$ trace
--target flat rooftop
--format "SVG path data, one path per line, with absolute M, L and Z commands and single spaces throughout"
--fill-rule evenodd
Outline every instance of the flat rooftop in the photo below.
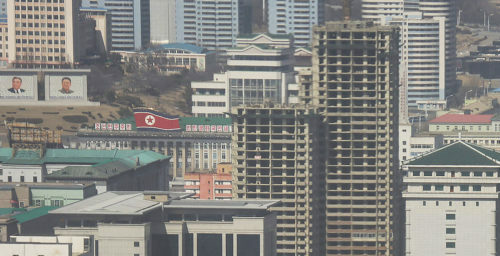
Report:
M 177 208 L 180 209 L 188 209 L 186 208 L 195 209 L 212 209 L 216 208 L 223 209 L 242 209 L 261 210 L 265 210 L 272 206 L 276 205 L 281 201 L 277 200 L 250 200 L 252 199 L 244 200 L 210 200 L 187 199 L 183 200 L 175 200 L 168 202 L 164 204 L 164 208 L 168 208 L 173 209 Z
M 70 204 L 49 212 L 52 214 L 67 214 L 71 215 L 73 214 L 110 215 L 141 215 L 161 207 L 161 203 L 154 201 L 144 199 L 145 192 L 139 191 L 109 191 L 71 204 Z M 182 198 L 191 194 L 187 193 L 183 193 L 163 191 L 160 191 L 156 194 L 161 195 L 167 194 L 171 199 Z M 153 191 L 149 191 L 145 194 L 151 195 Z
M 188 199 L 193 193 L 188 193 L 168 191 L 110 191 L 73 203 L 51 211 L 50 214 L 83 215 L 87 214 L 94 215 L 141 215 L 156 209 L 161 208 L 163 203 L 165 209 L 231 209 L 254 210 L 267 210 L 281 201 L 275 200 L 202 200 Z M 145 199 L 145 195 L 167 195 L 169 200 L 164 203 Z

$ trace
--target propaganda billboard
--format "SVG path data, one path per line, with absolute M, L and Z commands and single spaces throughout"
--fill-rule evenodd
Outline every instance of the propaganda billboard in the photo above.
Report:
M 45 78 L 46 93 L 47 91 L 46 99 L 51 100 L 83 100 L 87 98 L 85 96 L 86 92 L 86 81 L 85 76 L 71 75 L 47 75 Z
M 0 77 L 0 99 L 7 100 L 38 100 L 37 89 L 37 79 L 36 75 L 22 75 L 18 74 L 6 75 L 2 74 Z

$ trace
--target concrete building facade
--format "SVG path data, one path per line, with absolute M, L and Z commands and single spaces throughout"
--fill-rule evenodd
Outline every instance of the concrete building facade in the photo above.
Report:
M 238 199 L 274 199 L 283 201 L 281 205 L 270 210 L 277 215 L 277 255 L 324 255 L 324 224 L 322 217 L 324 213 L 323 169 L 320 121 L 319 116 L 315 114 L 314 110 L 302 107 L 272 106 L 260 105 L 262 106 L 241 106 L 233 109 L 235 131 L 233 135 L 233 198 Z
M 79 33 L 78 26 L 80 1 L 53 1 L 49 2 L 17 1 L 7 1 L 8 31 L 8 57 L 9 65 L 13 67 L 28 68 L 62 68 L 71 66 L 80 59 L 77 51 L 79 47 Z
M 149 42 L 148 37 L 145 33 L 149 32 L 149 16 L 147 16 L 148 12 L 145 12 L 144 8 L 147 7 L 147 11 L 149 11 L 149 1 L 139 0 L 82 0 L 82 8 L 97 8 L 107 10 L 111 16 L 111 50 L 126 51 L 140 50 L 144 45 L 144 41 Z M 145 19 L 143 21 L 143 15 L 146 15 Z
M 201 1 L 192 1 L 176 0 L 176 39 L 178 43 L 187 43 L 196 45 L 211 50 L 223 50 L 236 46 L 236 38 L 239 32 L 239 7 L 238 0 L 226 1 L 213 0 Z
M 163 44 L 176 43 L 176 8 L 177 0 L 150 0 L 150 36 L 151 44 Z
M 311 45 L 312 31 L 312 27 L 316 25 L 322 25 L 324 22 L 325 0 L 319 0 L 314 1 L 296 0 L 290 1 L 282 0 L 267 0 L 268 22 L 268 31 L 273 34 L 279 34 L 286 35 L 291 34 L 294 38 L 294 46 L 306 47 Z
M 442 148 L 412 160 L 403 169 L 405 173 L 404 182 L 407 187 L 403 194 L 406 205 L 406 255 L 454 254 L 455 255 L 496 255 L 496 228 L 498 192 L 497 187 L 500 182 L 498 175 L 499 167 L 499 156 L 497 152 L 462 142 L 456 142 Z
M 218 163 L 231 161 L 231 136 L 228 132 L 224 133 L 184 132 L 162 133 L 138 132 L 109 132 L 89 131 L 82 131 L 77 134 L 78 138 L 70 143 L 72 148 L 89 149 L 145 149 L 167 155 L 172 157 L 169 164 L 169 176 L 174 177 L 182 177 L 186 172 L 215 171 Z
M 372 254 L 385 255 L 397 255 L 397 240 L 400 236 L 395 226 L 398 220 L 397 211 L 397 196 L 398 142 L 398 66 L 399 32 L 396 27 L 377 26 L 370 22 L 346 22 L 328 23 L 324 26 L 315 27 L 313 34 L 312 103 L 324 117 L 326 133 L 327 154 L 326 171 L 326 255 Z
M 232 191 L 232 175 L 229 173 L 185 173 L 184 176 L 184 186 L 185 192 L 190 193 L 196 193 L 192 198 L 207 199 L 229 200 L 233 197 Z
M 91 236 L 90 246 L 91 256 L 98 255 L 116 255 L 135 254 L 147 256 L 166 255 L 208 255 L 239 255 L 276 256 L 276 216 L 269 212 L 269 208 L 278 204 L 277 200 L 233 200 L 229 201 L 209 200 L 195 200 L 185 199 L 189 194 L 168 192 L 164 193 L 148 192 L 108 192 L 52 211 L 51 215 L 63 221 L 61 227 L 54 228 L 55 235 Z

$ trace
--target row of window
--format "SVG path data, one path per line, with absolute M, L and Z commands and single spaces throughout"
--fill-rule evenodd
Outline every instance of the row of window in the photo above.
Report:
M 461 174 L 461 175 L 456 177 L 493 177 L 495 172 L 491 171 L 485 171 L 487 172 L 479 171 L 472 171 L 474 172 L 468 171 L 467 171 L 456 172 Z M 412 171 L 412 176 L 416 177 L 417 176 L 421 176 L 423 173 L 423 176 L 430 177 L 442 177 L 446 176 L 446 172 L 444 171 Z M 453 172 L 449 172 L 451 177 L 455 177 L 456 173 L 455 171 L 451 171 Z
M 425 191 L 444 191 L 444 185 L 434 185 L 434 190 L 432 190 L 432 185 L 427 185 L 427 184 L 422 186 L 424 192 Z M 461 193 L 462 192 L 466 192 L 470 191 L 470 185 L 459 185 Z M 481 185 L 472 185 L 472 191 L 479 192 L 481 191 Z M 454 186 L 450 186 L 450 191 L 448 192 L 455 192 L 454 190 Z
M 427 201 L 423 201 L 422 204 L 423 206 L 427 206 Z M 453 202 L 451 201 L 449 201 L 448 204 L 448 206 L 453 206 Z M 435 205 L 438 206 L 440 205 L 440 202 L 439 201 L 435 201 Z M 462 206 L 467 206 L 467 204 L 464 200 L 462 203 Z M 479 206 L 480 203 L 479 202 L 475 202 L 475 205 L 478 206 Z M 447 215 L 447 220 L 451 220 L 452 219 L 448 219 L 448 213 Z M 453 219 L 454 221 L 454 216 Z
M 38 178 L 37 176 L 33 176 L 31 182 L 35 182 L 34 183 L 38 182 Z M 13 181 L 12 176 L 7 176 L 7 180 L 8 182 L 12 182 Z M 25 176 L 20 176 L 20 182 L 25 182 Z M 3 172 L 0 168 L 0 176 L 1 174 L 2 176 Z M 26 182 L 28 182 L 27 180 Z

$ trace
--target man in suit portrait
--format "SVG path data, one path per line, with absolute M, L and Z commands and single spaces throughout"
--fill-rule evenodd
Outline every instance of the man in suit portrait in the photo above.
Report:
M 59 91 L 60 93 L 65 94 L 71 94 L 75 91 L 70 90 L 71 84 L 71 79 L 68 77 L 63 77 L 61 83 L 62 81 L 62 87 Z
M 19 77 L 13 77 L 12 80 L 12 87 L 7 90 L 10 92 L 16 94 L 23 93 L 26 91 L 23 89 L 21 89 L 22 83 L 22 79 Z

